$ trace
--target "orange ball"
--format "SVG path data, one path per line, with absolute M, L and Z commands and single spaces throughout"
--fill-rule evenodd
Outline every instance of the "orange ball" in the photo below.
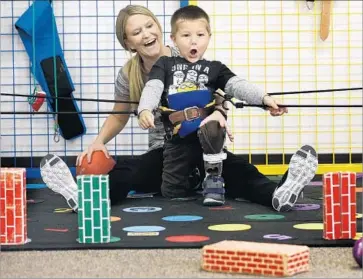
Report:
M 99 175 L 103 175 L 107 174 L 112 170 L 116 163 L 114 159 L 110 156 L 108 159 L 102 151 L 94 151 L 92 155 L 91 161 L 92 162 L 88 163 L 87 158 L 87 156 L 84 157 L 81 163 L 81 165 L 76 167 L 76 174 L 79 175 L 92 175 L 90 174 Z

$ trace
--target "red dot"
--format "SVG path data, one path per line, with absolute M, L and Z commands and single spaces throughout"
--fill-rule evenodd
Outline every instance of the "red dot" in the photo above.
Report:
M 56 232 L 68 232 L 68 229 L 64 229 L 50 228 L 46 228 L 43 230 L 47 231 Z
M 219 207 L 211 207 L 208 209 L 213 210 L 230 210 L 234 209 L 230 206 L 221 206 Z
M 210 238 L 206 236 L 194 235 L 180 235 L 178 236 L 170 236 L 165 238 L 166 241 L 173 242 L 186 242 L 184 243 L 191 242 L 201 242 L 209 240 Z

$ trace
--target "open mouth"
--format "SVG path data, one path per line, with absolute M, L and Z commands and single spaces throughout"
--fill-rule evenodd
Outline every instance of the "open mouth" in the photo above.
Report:
M 197 54 L 197 50 L 196 49 L 192 49 L 191 51 L 190 49 L 190 53 L 193 57 L 194 56 Z
M 144 44 L 144 46 L 148 47 L 152 46 L 156 43 L 156 39 L 154 39 Z

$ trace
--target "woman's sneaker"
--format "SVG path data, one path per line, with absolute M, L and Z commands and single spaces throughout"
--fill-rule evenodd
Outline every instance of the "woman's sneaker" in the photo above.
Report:
M 289 211 L 295 204 L 299 196 L 302 192 L 304 187 L 309 184 L 314 177 L 318 166 L 318 161 L 317 154 L 313 147 L 306 145 L 300 148 L 292 157 L 289 164 L 289 167 L 282 179 L 279 186 L 276 189 L 273 195 L 272 201 L 272 205 L 275 210 L 282 212 Z
M 61 194 L 66 200 L 70 208 L 77 212 L 78 206 L 78 188 L 68 167 L 62 159 L 57 156 L 52 154 L 48 154 L 41 160 L 40 165 L 40 172 L 43 180 L 48 187 L 55 192 Z

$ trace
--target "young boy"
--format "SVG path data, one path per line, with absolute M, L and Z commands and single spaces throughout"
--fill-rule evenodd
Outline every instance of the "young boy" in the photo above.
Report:
M 171 38 L 180 51 L 180 57 L 161 57 L 154 65 L 149 75 L 149 79 L 143 90 L 138 109 L 140 128 L 147 129 L 154 126 L 154 117 L 153 112 L 159 107 L 162 111 L 164 125 L 167 135 L 164 150 L 164 164 L 161 190 L 163 195 L 171 198 L 187 196 L 188 176 L 196 166 L 205 170 L 206 174 L 203 184 L 204 205 L 224 205 L 224 181 L 221 176 L 222 170 L 222 161 L 226 159 L 226 155 L 223 151 L 226 131 L 220 127 L 219 122 L 215 121 L 208 122 L 199 128 L 201 121 L 216 110 L 226 117 L 224 111 L 216 108 L 213 93 L 218 89 L 240 100 L 244 100 L 252 104 L 263 104 L 277 110 L 282 114 L 284 109 L 279 108 L 273 98 L 267 95 L 258 87 L 237 76 L 221 62 L 204 60 L 203 56 L 208 46 L 211 36 L 209 16 L 200 8 L 196 6 L 186 6 L 176 11 L 171 18 Z

